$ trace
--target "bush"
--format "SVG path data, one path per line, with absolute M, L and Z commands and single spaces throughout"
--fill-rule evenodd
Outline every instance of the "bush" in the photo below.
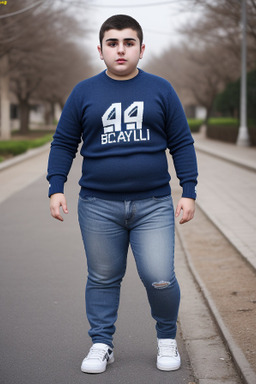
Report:
M 239 129 L 239 120 L 234 118 L 210 118 L 207 124 L 207 137 L 213 139 L 231 143 L 236 143 L 238 135 Z M 248 130 L 250 138 L 251 143 L 252 147 L 256 145 L 256 122 L 252 120 L 248 120 Z
M 191 132 L 195 133 L 198 132 L 199 132 L 200 126 L 202 125 L 203 121 L 202 119 L 198 119 L 188 118 L 188 122 Z
M 48 134 L 44 136 L 43 137 L 28 141 L 29 149 L 31 148 L 35 148 L 43 145 L 47 143 L 52 140 L 52 134 Z
M 1 142 L 0 143 L 0 154 L 3 156 L 13 155 L 14 156 L 21 154 L 27 151 L 28 147 L 27 143 L 24 141 L 13 142 L 11 141 L 3 141 Z
M 238 113 L 240 109 L 240 78 L 237 81 L 230 83 L 226 86 L 225 90 L 216 96 L 214 103 L 214 109 L 222 114 L 231 116 L 235 116 L 235 113 Z M 247 113 L 248 119 L 256 119 L 256 91 L 255 93 L 256 85 L 256 69 L 247 73 Z
M 207 125 L 222 125 L 235 126 L 239 126 L 239 120 L 235 118 L 227 117 L 221 117 L 217 118 L 210 118 L 208 121 Z
M 0 156 L 6 157 L 19 155 L 25 152 L 30 149 L 38 147 L 43 145 L 52 140 L 52 134 L 48 134 L 44 136 L 43 137 L 32 140 L 14 140 L 0 141 Z

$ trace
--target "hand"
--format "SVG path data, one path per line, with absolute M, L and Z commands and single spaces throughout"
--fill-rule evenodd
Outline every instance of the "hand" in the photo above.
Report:
M 64 220 L 60 213 L 60 207 L 62 207 L 63 212 L 66 214 L 68 214 L 66 199 L 63 193 L 57 193 L 50 196 L 50 209 L 52 217 L 61 221 L 65 221 Z
M 177 217 L 181 214 L 180 213 L 182 209 L 183 211 L 182 217 L 179 223 L 182 224 L 183 224 L 193 219 L 195 210 L 195 201 L 194 199 L 186 198 L 181 198 L 178 203 L 175 214 L 175 217 Z

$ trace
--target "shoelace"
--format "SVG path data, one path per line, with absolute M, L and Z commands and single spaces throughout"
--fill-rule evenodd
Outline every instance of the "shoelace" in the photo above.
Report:
M 175 343 L 171 344 L 167 343 L 169 344 L 163 344 L 159 345 L 158 350 L 159 356 L 166 356 L 168 357 L 173 356 L 173 357 L 177 356 L 177 347 Z
M 94 347 L 91 347 L 90 351 L 87 357 L 87 358 L 98 359 L 103 360 L 104 357 L 107 353 L 107 351 L 103 349 L 99 349 Z

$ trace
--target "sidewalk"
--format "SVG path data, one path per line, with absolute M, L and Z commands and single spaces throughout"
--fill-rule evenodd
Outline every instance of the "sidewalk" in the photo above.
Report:
M 116 351 L 117 361 L 105 374 L 96 378 L 89 376 L 85 378 L 80 372 L 79 364 L 90 343 L 85 332 L 83 300 L 83 283 L 85 276 L 81 263 L 84 258 L 81 242 L 77 229 L 76 208 L 77 183 L 81 169 L 79 159 L 75 160 L 66 190 L 70 213 L 63 224 L 49 219 L 48 204 L 46 196 L 47 187 L 45 178 L 48 148 L 45 148 L 38 156 L 30 157 L 0 172 L 1 213 L 0 217 L 2 225 L 1 255 L 2 313 L 1 320 L 6 354 L 2 356 L 4 373 L 14 383 L 35 381 L 42 384 L 56 379 L 64 384 L 72 381 L 83 382 L 115 383 L 166 383 L 171 381 L 175 384 L 183 382 L 193 382 L 193 372 L 189 368 L 191 363 L 198 384 L 241 384 L 223 341 L 202 296 L 188 269 L 181 243 L 178 237 L 176 243 L 177 263 L 176 267 L 179 281 L 182 287 L 182 296 L 179 320 L 182 332 L 182 338 L 179 331 L 178 339 L 183 361 L 182 370 L 166 374 L 155 369 L 154 325 L 146 313 L 150 310 L 146 304 L 145 293 L 137 275 L 131 255 L 129 255 L 128 272 L 123 284 L 118 330 L 116 337 Z M 189 359 L 186 355 L 184 344 L 189 352 Z M 63 298 L 63 291 L 67 292 Z
M 107 372 L 96 377 L 80 373 L 80 364 L 91 343 L 86 332 L 87 328 L 84 306 L 84 286 L 86 277 L 85 258 L 77 222 L 76 207 L 79 188 L 77 184 L 81 170 L 80 158 L 76 159 L 72 168 L 66 189 L 69 211 L 63 224 L 51 219 L 49 214 L 45 173 L 48 150 L 43 153 L 0 172 L 0 186 L 4 175 L 7 189 L 10 195 L 0 204 L 1 250 L 0 288 L 1 294 L 1 344 L 5 346 L 0 362 L 1 377 L 4 383 L 33 383 L 43 384 L 51 382 L 72 383 L 121 383 L 125 384 L 168 383 L 179 384 L 183 382 L 205 384 L 241 384 L 223 341 L 200 292 L 197 287 L 187 267 L 183 250 L 178 237 L 176 242 L 177 262 L 177 272 L 182 288 L 182 301 L 178 326 L 179 331 L 177 337 L 183 365 L 180 370 L 173 372 L 161 372 L 155 368 L 156 350 L 155 325 L 151 318 L 144 288 L 139 279 L 133 258 L 129 251 L 128 268 L 122 287 L 121 302 L 115 340 L 116 362 L 108 368 Z M 29 186 L 21 188 L 20 182 L 15 184 L 5 176 L 8 172 L 12 172 L 12 177 L 27 180 Z
M 255 201 L 256 185 L 256 147 L 240 147 L 235 145 L 207 139 L 200 134 L 194 134 L 195 146 L 197 153 L 199 168 L 199 175 L 198 196 L 197 203 L 208 217 L 234 246 L 253 268 L 256 269 L 256 205 Z M 46 146 L 29 152 L 0 164 L 0 202 L 2 201 L 15 191 L 20 190 L 29 180 L 34 181 L 42 172 L 46 172 L 46 164 L 49 147 L 48 143 Z M 34 168 L 32 158 L 39 155 L 41 156 L 40 167 Z M 29 162 L 29 172 L 26 176 L 23 171 L 19 171 L 19 167 L 24 167 L 23 162 Z M 14 165 L 16 166 L 15 175 L 12 174 Z
M 243 147 L 232 144 L 205 138 L 202 134 L 194 134 L 195 144 L 197 150 L 201 152 L 206 153 L 234 164 L 249 170 L 256 172 L 256 147 Z
M 255 247 L 254 243 L 255 225 L 255 204 L 254 200 L 256 181 L 256 173 L 252 170 L 256 153 L 255 148 L 243 148 L 204 139 L 199 135 L 194 135 L 197 152 L 199 168 L 198 204 L 207 215 L 222 232 L 236 247 L 248 261 L 255 269 Z M 219 340 L 216 331 L 211 330 L 208 319 L 203 326 L 202 321 L 208 311 L 206 307 L 198 309 L 198 305 L 193 304 L 191 288 L 185 289 L 186 280 L 190 284 L 189 275 L 184 279 L 185 273 L 177 262 L 177 273 L 179 273 L 185 295 L 182 300 L 184 304 L 181 308 L 181 323 L 186 343 L 190 353 L 190 357 L 200 383 L 205 384 L 235 383 L 239 381 L 234 376 L 234 372 L 228 372 L 225 382 L 220 377 L 225 376 L 215 365 L 219 355 L 223 359 Z M 2 163 L 0 174 L 0 203 L 35 181 L 39 179 L 46 174 L 46 168 L 49 146 L 45 146 L 36 152 L 27 154 L 20 158 L 15 159 L 16 166 L 9 164 L 7 170 Z M 207 329 L 208 333 L 193 335 L 195 339 L 190 339 L 191 333 L 190 329 L 192 321 L 191 317 L 194 309 L 195 328 L 201 312 L 205 314 L 200 320 L 200 329 Z M 210 350 L 211 340 L 213 333 L 218 344 L 214 350 L 216 355 L 206 355 Z M 37 202 L 27 198 L 23 201 L 21 193 L 20 205 L 29 202 L 31 209 L 37 210 Z M 8 217 L 15 217 L 16 211 L 8 210 Z M 37 186 L 37 191 L 42 190 L 37 181 L 33 186 Z M 212 369 L 212 377 L 209 382 L 208 372 Z M 213 381 L 214 372 L 221 375 Z M 176 248 L 180 252 L 179 240 Z M 12 206 L 12 198 L 8 206 Z M 207 356 L 207 364 L 203 356 Z M 227 361 L 225 356 L 224 360 L 218 362 Z M 189 308 L 189 300 L 192 307 Z M 199 299 L 195 298 L 197 304 Z M 225 156 L 225 161 L 221 160 Z M 201 355 L 197 355 L 199 350 Z M 45 179 L 42 184 L 45 185 Z
M 242 147 L 204 138 L 201 134 L 194 134 L 195 146 L 197 153 L 199 168 L 199 178 L 197 203 L 207 216 L 233 245 L 254 269 L 256 269 L 256 205 L 255 201 L 256 185 L 256 147 Z M 49 144 L 39 149 L 30 151 L 26 154 L 0 164 L 0 202 L 16 191 L 21 189 L 29 180 L 33 181 L 43 173 L 41 172 L 46 172 L 46 164 L 49 148 Z M 38 167 L 33 167 L 33 157 L 40 154 L 41 160 Z M 24 174 L 18 167 L 24 167 L 23 161 L 30 165 L 28 174 Z M 15 175 L 12 174 L 14 165 L 16 166 Z
M 15 157 L 9 160 L 0 163 L 0 203 L 4 201 L 15 193 L 21 190 L 38 179 L 44 174 L 46 174 L 47 160 L 50 147 L 50 143 L 43 146 L 29 151 L 21 155 Z
M 199 168 L 199 173 L 198 196 L 197 203 L 207 216 L 250 264 L 256 270 L 256 204 L 255 200 L 256 186 L 256 147 L 247 148 L 203 138 L 200 134 L 195 134 L 194 136 Z

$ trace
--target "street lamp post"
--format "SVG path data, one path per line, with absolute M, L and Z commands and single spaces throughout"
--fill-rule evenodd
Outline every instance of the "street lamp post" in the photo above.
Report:
M 247 123 L 247 88 L 246 84 L 247 78 L 247 54 L 246 31 L 247 22 L 246 17 L 246 0 L 242 0 L 242 36 L 241 57 L 241 83 L 240 106 L 240 124 L 237 141 L 237 145 L 244 146 L 250 146 L 250 140 L 248 132 Z

